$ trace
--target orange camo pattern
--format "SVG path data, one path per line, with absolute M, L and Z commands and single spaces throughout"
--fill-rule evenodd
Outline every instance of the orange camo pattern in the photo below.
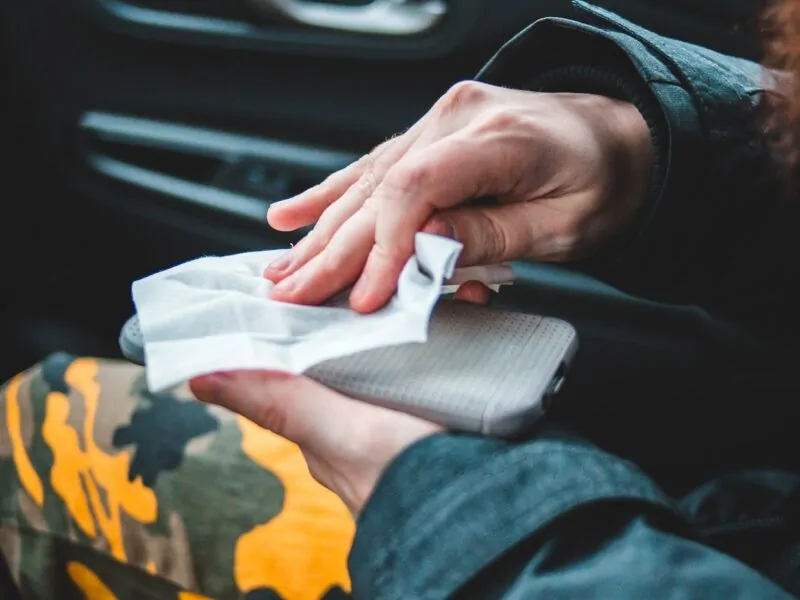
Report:
M 42 382 L 39 368 L 13 378 L 5 387 L 0 420 L 0 460 L 13 464 L 16 484 L 0 487 L 17 494 L 11 501 L 20 505 L 16 527 L 0 527 L 0 549 L 14 555 L 6 557 L 12 571 L 18 576 L 25 553 L 7 550 L 19 545 L 14 532 L 30 528 L 40 534 L 67 537 L 74 547 L 88 547 L 141 574 L 137 579 L 146 587 L 149 578 L 170 581 L 175 593 L 137 596 L 179 600 L 224 599 L 204 594 L 199 574 L 223 566 L 231 575 L 231 597 L 246 598 L 248 592 L 267 588 L 286 600 L 321 600 L 332 587 L 349 590 L 346 560 L 355 530 L 353 519 L 339 499 L 312 479 L 298 447 L 242 418 L 229 415 L 220 418 L 238 447 L 225 448 L 235 461 L 248 461 L 278 480 L 284 494 L 277 514 L 237 534 L 232 552 L 205 560 L 190 541 L 202 534 L 188 528 L 190 522 L 181 512 L 193 510 L 188 501 L 184 509 L 172 499 L 171 514 L 167 514 L 157 490 L 144 484 L 141 477 L 129 478 L 133 449 L 111 447 L 112 429 L 128 422 L 137 403 L 134 381 L 142 376 L 139 368 L 120 362 L 81 358 L 70 361 L 63 376 L 66 390 L 53 389 Z M 61 566 L 78 595 L 88 600 L 127 600 L 131 592 L 119 592 L 114 579 L 77 554 Z M 51 531 L 45 514 L 56 502 L 69 521 L 65 531 Z M 210 441 L 186 448 L 194 461 L 202 460 Z M 153 526 L 166 521 L 172 524 L 165 533 L 153 533 Z M 194 483 L 197 487 L 214 486 L 216 478 Z M 41 459 L 43 446 L 49 450 L 50 460 Z

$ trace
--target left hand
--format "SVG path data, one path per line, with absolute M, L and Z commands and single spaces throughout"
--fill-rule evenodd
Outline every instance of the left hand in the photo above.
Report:
M 191 391 L 201 401 L 222 406 L 297 444 L 303 452 L 313 477 L 340 497 L 354 516 L 359 514 L 384 470 L 393 459 L 416 441 L 443 430 L 440 426 L 406 414 L 364 403 L 335 392 L 305 377 L 270 371 L 243 371 L 232 373 L 220 373 L 196 378 L 190 382 Z M 479 283 L 471 282 L 459 288 L 456 298 L 477 303 L 488 303 L 489 291 Z
M 316 223 L 312 232 L 266 268 L 265 277 L 275 283 L 269 295 L 275 301 L 316 305 L 355 283 L 350 295 L 350 306 L 366 314 L 383 306 L 395 291 L 400 274 L 414 250 L 414 235 L 421 230 L 454 238 L 465 246 L 458 259 L 461 266 L 482 265 L 513 260 L 570 261 L 590 256 L 628 228 L 644 203 L 653 161 L 652 134 L 638 109 L 630 103 L 588 94 L 541 93 L 510 89 L 474 82 L 463 82 L 453 87 L 409 131 L 382 144 L 370 154 L 297 197 L 271 205 L 267 218 L 273 229 L 290 230 Z M 466 200 L 482 197 L 495 197 L 500 203 L 494 206 L 463 206 Z

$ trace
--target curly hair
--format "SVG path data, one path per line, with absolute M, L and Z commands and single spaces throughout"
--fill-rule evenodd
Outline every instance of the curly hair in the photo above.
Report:
M 766 4 L 763 14 L 761 31 L 764 42 L 764 66 L 776 70 L 765 75 L 771 80 L 765 86 L 767 90 L 764 95 L 766 132 L 778 155 L 794 171 L 800 163 L 800 0 L 769 0 Z

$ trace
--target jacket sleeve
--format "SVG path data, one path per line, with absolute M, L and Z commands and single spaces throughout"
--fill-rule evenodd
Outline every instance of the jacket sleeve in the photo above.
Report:
M 770 74 L 756 64 L 650 33 L 609 12 L 581 2 L 573 3 L 579 20 L 551 19 L 539 20 L 507 43 L 478 75 L 479 79 L 499 85 L 530 89 L 600 93 L 628 99 L 639 107 L 652 130 L 656 162 L 652 193 L 630 233 L 592 261 L 576 266 L 630 293 L 668 303 L 697 305 L 720 317 L 772 335 L 797 332 L 797 265 L 798 245 L 793 231 L 799 215 L 797 203 L 785 202 L 779 169 L 760 130 L 760 98 L 771 81 Z
M 653 483 L 631 465 L 573 438 L 552 434 L 519 446 L 479 437 L 436 435 L 411 447 L 388 467 L 361 517 L 349 562 L 354 597 L 374 600 L 461 598 L 472 600 L 514 598 L 547 598 L 551 600 L 582 598 L 615 598 L 621 600 L 673 598 L 778 599 L 790 596 L 745 565 L 686 537 L 685 526 Z

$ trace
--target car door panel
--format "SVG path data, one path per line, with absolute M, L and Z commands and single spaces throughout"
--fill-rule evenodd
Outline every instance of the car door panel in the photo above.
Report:
M 507 37 L 540 16 L 571 14 L 568 0 L 527 1 L 441 0 L 446 12 L 436 25 L 418 35 L 368 35 L 349 26 L 306 26 L 279 11 L 259 12 L 242 0 L 9 0 L 4 4 L 1 40 L 7 60 L 1 78 L 10 104 L 4 111 L 5 142 L 14 158 L 6 162 L 5 221 L 14 231 L 0 241 L 7 276 L 2 301 L 2 323 L 9 332 L 5 370 L 26 364 L 55 349 L 116 355 L 116 330 L 130 311 L 129 282 L 148 273 L 200 255 L 286 246 L 303 234 L 273 232 L 262 219 L 269 203 L 321 181 L 326 175 L 412 123 L 454 82 L 471 76 Z M 658 28 L 661 15 L 632 0 L 609 0 L 606 4 L 641 15 L 645 25 Z M 311 8 L 361 10 L 368 0 L 331 0 Z M 223 33 L 204 30 L 197 19 L 239 24 Z M 708 35 L 722 36 L 732 25 L 722 19 Z M 283 6 L 297 6 L 296 0 L 281 0 Z M 159 23 L 144 19 L 160 12 Z M 409 0 L 408 8 L 429 0 Z

